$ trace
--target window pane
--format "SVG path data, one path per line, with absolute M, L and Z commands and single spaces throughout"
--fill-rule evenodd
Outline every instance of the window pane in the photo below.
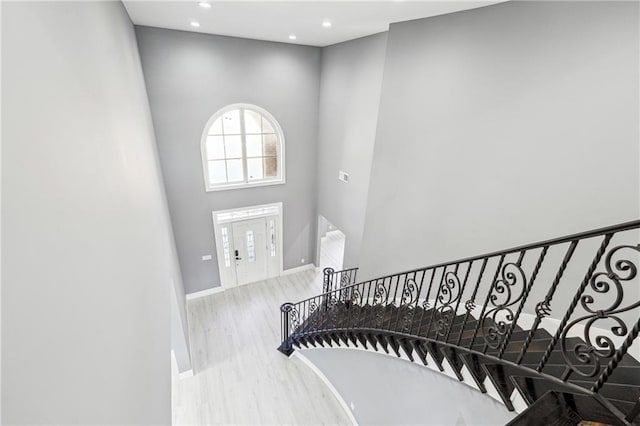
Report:
M 209 182 L 212 184 L 226 183 L 227 182 L 225 165 L 225 161 L 224 160 L 220 161 L 208 161 L 208 168 Z
M 246 135 L 246 141 L 247 157 L 262 157 L 262 135 Z
M 266 157 L 268 158 L 264 158 L 264 176 L 267 177 L 277 177 L 278 175 L 278 161 L 277 157 Z
M 255 111 L 249 110 L 244 110 L 245 128 L 245 132 L 248 134 L 258 134 L 262 133 L 261 128 L 261 115 Z
M 275 133 L 275 131 L 273 127 L 269 121 L 263 116 L 262 119 L 262 133 Z
M 208 136 L 206 142 L 207 160 L 219 159 L 225 159 L 224 142 L 222 136 Z
M 263 158 L 247 158 L 248 176 L 248 180 L 254 180 L 263 179 Z
M 226 136 L 225 134 L 224 138 L 226 151 L 226 158 L 242 158 L 242 151 L 241 136 L 237 135 L 238 136 Z
M 265 135 L 263 136 L 264 140 L 264 156 L 276 156 L 278 155 L 277 150 L 277 136 L 275 135 Z
M 223 119 L 219 118 L 214 121 L 214 122 L 209 129 L 208 134 L 213 135 L 219 135 L 223 134 L 222 127 L 222 120 Z
M 242 160 L 227 160 L 227 170 L 228 182 L 236 182 L 243 181 L 244 179 Z
M 240 134 L 240 111 L 236 109 L 228 112 L 223 115 L 223 124 L 224 134 L 228 135 L 229 134 Z

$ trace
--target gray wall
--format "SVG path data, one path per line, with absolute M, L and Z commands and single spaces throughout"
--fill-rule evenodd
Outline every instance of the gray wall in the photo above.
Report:
M 361 258 L 362 279 L 630 220 L 639 217 L 638 34 L 638 3 L 630 2 L 510 2 L 478 9 L 394 25 L 390 27 Z
M 316 211 L 315 182 L 320 50 L 316 48 L 143 27 L 137 27 L 137 34 L 166 188 L 186 292 L 191 293 L 220 285 L 216 256 L 211 211 L 281 201 L 284 205 L 284 269 L 293 268 L 313 261 L 315 249 Z M 225 105 L 239 102 L 257 104 L 273 114 L 283 129 L 286 141 L 286 185 L 208 192 L 204 190 L 200 145 L 202 131 L 209 117 Z M 212 254 L 213 260 L 201 261 L 203 254 Z
M 387 33 L 383 33 L 327 47 L 322 49 L 322 58 L 318 144 L 318 213 L 324 216 L 346 235 L 344 262 L 345 267 L 358 266 L 360 253 L 370 176 L 386 47 Z M 350 182 L 346 184 L 338 180 L 339 170 L 349 173 Z
M 122 4 L 113 2 L 2 3 L 2 286 L 2 424 L 171 424 L 170 373 L 170 288 L 172 280 L 179 284 L 179 272 L 172 254 L 171 230 L 163 192 L 152 127 L 134 31 Z

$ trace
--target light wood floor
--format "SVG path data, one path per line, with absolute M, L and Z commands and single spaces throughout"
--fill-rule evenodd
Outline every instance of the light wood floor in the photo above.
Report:
M 173 423 L 177 425 L 238 424 L 350 424 L 342 408 L 321 380 L 297 358 L 288 359 L 276 349 L 280 342 L 280 325 L 279 306 L 286 301 L 298 301 L 321 292 L 322 277 L 320 272 L 307 271 L 239 287 L 220 293 L 190 301 L 188 306 L 194 376 L 180 379 L 175 371 L 173 377 Z M 339 248 L 340 244 L 337 238 L 335 246 Z
M 321 238 L 321 248 L 320 265 L 322 268 L 327 267 L 332 267 L 335 271 L 343 269 L 343 262 L 345 242 L 345 236 L 340 230 L 335 230 L 327 233 L 326 236 Z

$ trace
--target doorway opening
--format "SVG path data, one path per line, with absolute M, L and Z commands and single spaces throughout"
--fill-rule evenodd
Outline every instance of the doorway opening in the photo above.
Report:
M 212 212 L 220 281 L 223 287 L 228 288 L 276 277 L 281 275 L 283 270 L 282 251 L 282 203 L 269 204 Z
M 318 219 L 318 240 L 317 244 L 318 248 L 317 253 L 318 253 L 317 264 L 320 269 L 330 267 L 337 271 L 342 270 L 343 268 L 345 244 L 346 238 L 345 234 L 336 227 L 323 216 L 319 214 Z

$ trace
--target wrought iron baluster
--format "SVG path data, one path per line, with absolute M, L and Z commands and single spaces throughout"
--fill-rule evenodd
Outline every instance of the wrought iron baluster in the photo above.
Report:
M 638 336 L 640 329 L 640 318 L 636 323 L 620 348 L 615 354 L 605 369 L 601 374 L 590 390 L 597 393 L 608 379 L 615 369 L 620 361 L 624 356 L 633 342 Z
M 512 306 L 520 301 L 526 288 L 526 275 L 521 266 L 526 250 L 521 250 L 515 262 L 503 262 L 501 269 L 499 271 L 500 278 L 495 281 L 489 296 L 489 301 L 493 308 L 487 304 L 488 310 L 482 314 L 479 320 L 481 324 L 482 332 L 482 336 L 485 342 L 483 351 L 485 354 L 490 347 L 493 350 L 498 350 L 504 340 L 509 328 L 509 321 L 513 322 L 513 315 Z M 512 290 L 521 286 L 523 288 L 519 295 Z
M 488 258 L 484 258 L 479 273 L 474 290 L 470 299 L 465 302 L 465 306 L 466 312 L 456 343 L 459 347 L 466 324 L 471 313 L 475 308 L 475 299 L 488 261 Z
M 444 283 L 444 278 L 446 274 L 446 270 L 449 265 L 445 265 L 443 268 L 442 274 L 438 288 L 435 300 L 434 301 L 434 305 L 431 311 L 431 314 L 429 322 L 427 329 L 426 336 L 429 337 L 429 335 L 433 321 L 435 315 L 439 297 L 442 289 L 443 281 Z
M 440 317 L 436 320 L 435 337 L 435 341 L 439 340 L 439 337 L 447 334 L 443 331 L 447 326 L 447 322 L 451 326 L 456 313 L 452 313 L 451 303 L 455 302 L 455 298 L 459 295 L 454 294 L 456 287 L 460 288 L 460 283 L 458 277 L 459 264 L 456 263 L 454 267 L 454 271 L 446 274 L 444 280 L 439 297 L 440 307 L 436 310 L 436 314 Z
M 332 278 L 335 271 L 333 268 L 328 267 L 323 269 L 323 293 L 326 294 L 325 299 L 323 305 L 326 310 L 329 306 L 329 297 L 328 293 L 332 290 Z
M 409 278 L 407 273 L 405 273 L 400 275 L 400 276 L 404 275 L 404 278 L 400 295 L 401 295 L 401 299 L 399 303 L 398 302 L 398 307 L 395 324 L 393 328 L 393 330 L 398 330 L 398 325 L 401 315 L 401 311 L 403 307 L 404 301 L 404 295 L 406 290 L 407 282 Z
M 422 276 L 419 283 L 417 281 L 418 272 L 414 272 L 412 278 L 407 278 L 403 292 L 403 301 L 401 303 L 406 311 L 402 318 L 402 322 L 401 331 L 404 332 L 411 333 L 413 326 L 413 321 L 421 289 L 425 274 L 425 270 L 422 271 Z
M 387 304 L 387 308 L 385 308 L 389 313 L 389 317 L 387 329 L 391 331 L 391 324 L 393 320 L 393 316 L 395 311 L 394 308 L 396 304 L 396 298 L 398 290 L 400 278 L 402 274 L 401 274 L 390 277 L 390 286 L 389 290 L 391 290 L 391 286 L 393 285 L 393 278 L 396 277 L 396 283 L 394 293 L 390 304 Z
M 456 302 L 455 308 L 453 312 L 453 317 L 454 319 L 457 315 L 459 307 L 467 282 L 473 263 L 473 260 L 467 263 L 468 264 L 464 279 Z M 453 318 L 449 325 L 449 327 L 445 336 L 444 341 L 447 342 L 449 338 L 450 333 L 453 326 Z
M 471 349 L 473 345 L 483 318 L 492 293 L 494 287 L 496 283 L 506 255 L 502 254 L 499 259 L 495 274 L 488 292 L 479 317 L 471 339 L 469 345 L 469 349 Z
M 536 317 L 522 348 L 517 360 L 516 363 L 520 364 L 532 341 L 533 337 L 543 318 L 550 314 L 550 303 L 568 264 L 572 257 L 579 240 L 573 240 L 570 244 L 552 284 L 543 301 L 538 303 L 535 308 L 536 312 Z
M 428 290 L 422 305 L 423 311 L 421 312 L 421 316 L 420 321 L 418 327 L 418 334 L 420 334 L 420 332 L 423 322 L 425 313 L 429 307 L 429 298 L 431 291 L 434 279 L 435 273 L 436 275 L 437 268 L 431 268 L 431 274 L 429 282 Z
M 512 323 L 502 343 L 498 356 L 500 358 L 502 358 L 514 330 L 517 325 L 517 322 L 523 309 L 531 289 L 539 272 L 548 250 L 548 246 L 544 246 L 540 254 L 537 262 L 535 266 L 528 284 L 523 294 L 521 302 L 515 315 Z
M 368 283 L 367 302 L 369 306 L 367 318 L 367 323 L 371 325 L 373 318 L 373 308 L 375 300 L 375 286 L 373 285 L 373 281 L 369 280 Z M 373 300 L 371 297 L 372 289 L 373 291 Z
M 542 371 L 552 352 L 573 312 L 579 301 L 582 294 L 586 288 L 591 277 L 596 270 L 597 266 L 605 252 L 608 245 L 613 237 L 613 233 L 605 235 L 605 236 L 591 264 L 588 269 L 582 282 L 570 304 L 555 334 L 549 344 L 540 362 L 536 368 L 537 373 L 538 372 Z M 547 310 L 550 314 L 549 305 L 551 300 L 549 297 L 549 300 L 545 299 Z M 577 246 L 577 241 L 574 242 Z

